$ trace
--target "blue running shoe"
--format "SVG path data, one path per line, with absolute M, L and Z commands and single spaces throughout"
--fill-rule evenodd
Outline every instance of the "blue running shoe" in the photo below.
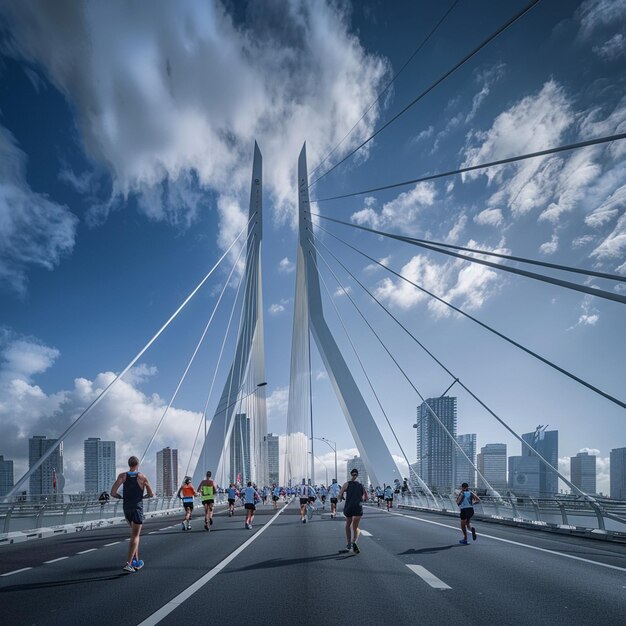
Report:
M 468 541 L 465 539 L 463 539 L 459 541 L 460 544 L 465 545 L 469 545 Z
M 138 560 L 134 558 L 133 559 L 131 563 L 132 567 L 134 567 L 136 571 L 142 569 L 144 565 L 144 561 L 140 559 Z

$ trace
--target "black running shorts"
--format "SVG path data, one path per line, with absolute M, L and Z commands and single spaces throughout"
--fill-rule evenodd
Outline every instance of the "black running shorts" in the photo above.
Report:
M 205 499 L 207 500 L 202 500 L 202 504 L 205 505 L 214 505 L 214 499 Z
M 194 503 L 192 502 L 184 502 L 183 505 L 185 510 L 190 510 L 192 511 L 194 507 Z
M 330 500 L 330 501 L 332 504 L 336 504 L 338 503 L 338 499 L 336 498 L 331 497 Z
M 229 504 L 233 504 L 235 503 L 235 499 L 233 498 L 228 498 L 228 502 Z
M 460 519 L 469 521 L 472 517 L 474 515 L 474 511 L 473 507 L 466 507 L 468 508 L 464 508 L 460 509 Z
M 139 524 L 143 524 L 144 520 L 144 515 L 142 509 L 135 508 L 133 509 L 124 510 L 124 515 L 127 522 L 132 523 Z
M 360 505 L 354 505 L 350 506 L 345 506 L 343 512 L 345 517 L 354 517 L 356 516 L 361 517 L 363 514 L 363 507 Z
M 254 511 L 256 508 L 254 504 L 250 503 L 245 503 L 244 507 L 245 507 L 246 510 L 250 510 Z
M 274 496 L 273 495 L 272 500 L 275 502 L 279 500 L 279 497 L 278 496 Z
M 307 505 L 309 503 L 309 499 L 307 498 L 300 498 L 300 505 Z

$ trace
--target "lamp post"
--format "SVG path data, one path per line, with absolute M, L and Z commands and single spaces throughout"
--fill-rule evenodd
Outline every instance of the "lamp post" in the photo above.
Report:
M 326 486 L 328 486 L 328 469 L 326 465 L 317 455 L 313 455 L 314 459 L 315 459 L 323 465 L 325 469 L 326 477 Z M 308 453 L 311 454 L 311 452 Z
M 319 438 L 318 437 L 314 437 L 314 439 L 317 439 L 326 443 L 333 450 L 334 454 L 335 472 L 335 476 L 333 477 L 337 480 L 338 480 L 337 471 L 337 453 L 336 442 L 333 441 L 323 437 Z

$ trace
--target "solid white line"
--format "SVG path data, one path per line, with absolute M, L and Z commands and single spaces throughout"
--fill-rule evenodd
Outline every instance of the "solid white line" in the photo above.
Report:
M 116 542 L 107 543 L 109 544 L 104 544 L 104 547 L 107 547 L 119 544 L 122 541 L 114 541 Z
M 77 552 L 77 554 L 83 554 L 98 550 L 96 549 L 98 548 L 91 548 L 93 549 L 89 549 Z
M 575 560 L 588 563 L 615 570 L 626 572 L 626 568 L 608 564 L 597 561 L 563 553 L 558 551 L 539 547 L 519 542 L 485 534 L 481 532 L 479 536 L 518 546 Z M 412 516 L 405 514 L 392 512 L 393 515 L 400 516 L 410 519 L 448 528 L 458 531 L 457 527 L 446 524 Z
M 360 529 L 360 535 L 362 535 L 366 537 L 372 537 L 372 534 L 366 530 Z
M 283 511 L 287 507 L 289 503 L 287 503 L 262 527 L 238 548 L 212 569 L 169 602 L 139 624 L 139 626 L 153 626 L 157 624 L 199 590 L 218 574 L 266 530 Z
M 32 569 L 32 567 L 27 567 L 25 568 L 24 568 L 16 570 L 2 574 L 1 576 L 5 577 L 25 571 Z
M 442 581 L 425 568 L 423 566 L 412 564 L 407 564 L 407 567 L 433 588 L 445 590 L 447 589 L 451 589 L 451 587 Z
M 69 558 L 68 556 L 65 556 L 57 558 L 47 561 L 43 562 L 46 564 L 49 564 L 57 562 Z

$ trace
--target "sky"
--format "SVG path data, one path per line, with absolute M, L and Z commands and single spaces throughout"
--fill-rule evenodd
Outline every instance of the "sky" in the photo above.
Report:
M 129 362 L 202 279 L 245 225 L 254 140 L 263 154 L 264 209 L 263 274 L 269 431 L 284 434 L 286 425 L 297 223 L 296 164 L 305 141 L 310 172 L 373 105 L 315 177 L 354 149 L 526 4 L 520 1 L 460 0 L 379 101 L 377 97 L 453 2 L 164 2 L 160 3 L 1 1 L 0 13 L 0 454 L 15 461 L 16 478 L 26 470 L 29 435 L 58 436 Z M 311 188 L 312 205 L 323 215 L 382 230 L 626 276 L 626 140 L 379 192 L 326 202 L 325 198 L 621 132 L 626 130 L 626 4 L 625 0 L 542 1 L 375 138 Z M 560 469 L 569 475 L 569 457 L 583 449 L 598 454 L 598 490 L 608 492 L 609 450 L 626 445 L 623 410 L 479 328 L 318 230 L 318 237 L 455 374 L 518 433 L 531 432 L 540 423 L 559 430 Z M 620 304 L 522 278 L 327 222 L 323 228 L 563 367 L 623 401 L 626 341 L 624 312 Z M 82 440 L 95 436 L 117 440 L 120 472 L 127 456 L 143 450 L 169 401 L 237 256 L 236 245 L 218 270 L 162 336 L 65 443 L 66 491 L 82 490 Z M 146 472 L 154 472 L 156 450 L 167 445 L 180 449 L 181 465 L 187 465 L 242 270 L 239 262 L 204 343 L 147 457 Z M 415 415 L 420 399 L 384 353 L 322 261 L 321 272 L 410 462 L 415 461 Z M 326 252 L 328 262 L 425 398 L 440 395 L 453 380 L 400 331 Z M 312 356 L 314 435 L 336 441 L 341 462 L 358 453 L 316 351 Z M 509 455 L 519 454 L 519 444 L 458 386 L 458 433 L 477 433 L 478 444 L 507 442 Z M 395 458 L 402 454 L 375 401 L 327 295 L 326 317 Z M 333 467 L 333 452 L 317 441 L 318 473 Z M 587 278 L 588 284 L 625 293 L 618 282 Z M 226 341 L 225 362 L 236 341 L 232 331 Z M 227 374 L 223 363 L 217 375 L 217 388 Z

